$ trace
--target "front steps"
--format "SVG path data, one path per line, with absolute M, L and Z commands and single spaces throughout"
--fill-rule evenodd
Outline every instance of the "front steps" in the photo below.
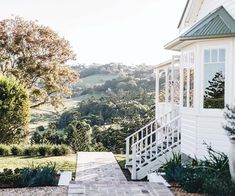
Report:
M 178 153 L 180 150 L 181 137 L 180 128 L 180 117 L 177 109 L 169 112 L 157 119 L 151 122 L 142 128 L 126 138 L 126 168 L 131 172 L 131 176 L 132 180 L 141 180 L 149 174 L 157 170 L 164 164 L 166 160 L 172 157 L 173 153 Z
M 140 182 L 127 181 L 117 182 L 113 182 L 105 181 L 103 182 L 71 182 L 69 189 L 68 195 L 71 196 L 81 196 L 85 195 L 88 196 L 173 196 L 173 195 L 168 188 L 164 185 L 160 183 Z
M 127 181 L 118 164 L 112 153 L 108 152 L 78 152 L 77 155 L 77 163 L 76 176 L 75 181 L 71 181 L 69 186 L 68 195 L 71 196 L 76 196 L 80 195 L 89 196 L 173 196 L 169 189 L 164 185 L 160 183 L 139 182 Z

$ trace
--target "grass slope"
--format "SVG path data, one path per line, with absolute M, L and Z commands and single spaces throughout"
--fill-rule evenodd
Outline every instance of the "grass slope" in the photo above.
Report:
M 94 74 L 96 75 L 92 75 L 87 77 L 82 78 L 78 81 L 76 85 L 82 88 L 87 88 L 94 87 L 96 85 L 101 85 L 105 83 L 105 81 L 111 80 L 116 78 L 119 76 L 116 74 Z

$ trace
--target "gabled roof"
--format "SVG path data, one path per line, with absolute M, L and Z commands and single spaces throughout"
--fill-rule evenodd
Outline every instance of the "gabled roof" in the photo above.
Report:
M 180 27 L 183 23 L 194 22 L 196 19 L 198 15 L 198 13 L 204 0 L 187 0 L 186 4 L 181 17 L 177 28 L 181 28 Z
M 185 17 L 186 10 L 188 9 L 189 3 L 190 0 L 187 0 L 187 1 L 182 14 L 178 25 L 177 28 L 179 28 L 182 22 L 184 17 Z
M 182 35 L 180 36 L 180 40 L 191 40 L 198 39 L 215 38 L 233 36 L 235 36 L 235 21 L 231 15 L 227 12 L 223 6 L 221 6 L 210 13 L 205 17 L 202 19 L 187 31 Z

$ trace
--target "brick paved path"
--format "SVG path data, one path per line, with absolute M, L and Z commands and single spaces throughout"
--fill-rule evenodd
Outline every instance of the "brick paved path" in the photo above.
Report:
M 173 196 L 173 195 L 168 188 L 161 184 L 155 183 L 144 182 L 136 181 L 127 181 L 114 157 L 113 153 L 109 152 L 79 152 L 77 155 L 77 166 L 75 182 L 71 182 L 69 186 L 68 195 L 71 196 L 79 195 L 80 196 Z

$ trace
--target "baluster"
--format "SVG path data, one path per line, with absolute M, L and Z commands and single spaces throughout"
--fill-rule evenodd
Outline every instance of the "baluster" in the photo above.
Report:
M 152 146 L 153 145 L 152 142 L 153 138 L 152 129 L 152 123 L 151 125 L 151 129 L 150 142 L 150 158 L 152 158 L 152 149 L 153 151 Z
M 136 145 L 134 145 L 133 148 L 133 152 L 132 157 L 133 155 L 132 162 L 132 168 L 131 179 L 134 180 L 136 179 L 136 163 L 137 165 L 136 160 Z
M 145 147 L 144 151 L 145 161 L 146 163 L 147 157 L 147 153 L 148 141 L 148 137 L 146 137 L 145 142 Z
M 177 142 L 181 141 L 180 140 L 180 119 L 177 119 L 178 123 L 177 124 Z
M 166 148 L 168 148 L 169 144 L 169 125 L 167 125 L 166 128 Z
M 127 138 L 126 143 L 126 165 L 129 164 L 130 160 L 129 159 L 129 153 L 130 153 L 129 149 L 130 141 L 129 143 L 130 138 Z
M 158 151 L 158 142 L 159 144 L 158 139 L 158 131 L 157 133 L 156 131 L 155 136 L 156 141 L 155 144 L 156 142 L 155 149 L 156 154 L 154 155 L 157 155 Z
M 163 150 L 163 141 L 164 143 L 163 134 L 163 128 L 161 128 L 161 154 Z M 165 136 L 164 135 L 164 137 L 165 137 Z
M 141 140 L 140 145 L 140 151 L 142 154 L 143 148 L 143 140 Z

